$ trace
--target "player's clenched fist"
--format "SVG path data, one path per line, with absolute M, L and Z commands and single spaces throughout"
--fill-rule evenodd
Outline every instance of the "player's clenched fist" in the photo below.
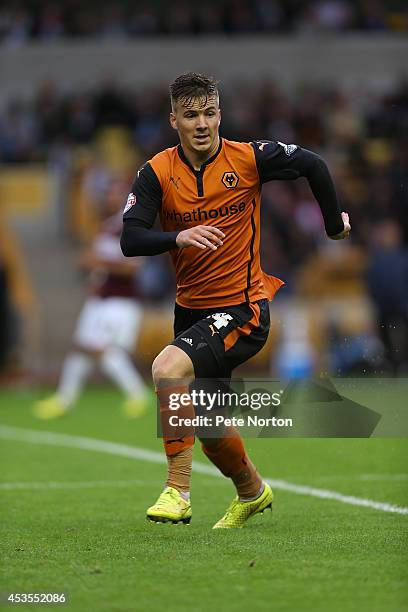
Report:
M 351 229 L 351 225 L 349 220 L 349 216 L 346 212 L 342 212 L 341 215 L 343 221 L 344 227 L 343 231 L 333 236 L 329 237 L 334 240 L 338 240 L 346 238 L 349 236 Z
M 176 243 L 179 248 L 194 246 L 201 249 L 209 248 L 215 250 L 224 243 L 222 240 L 225 236 L 222 231 L 214 227 L 205 225 L 200 225 L 189 229 L 181 231 L 176 238 Z

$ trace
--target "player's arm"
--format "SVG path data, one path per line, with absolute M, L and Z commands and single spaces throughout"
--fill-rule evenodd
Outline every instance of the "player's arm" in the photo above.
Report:
M 306 177 L 313 193 L 321 209 L 327 235 L 333 239 L 341 239 L 348 236 L 351 228 L 348 214 L 340 211 L 334 184 L 327 166 L 323 159 L 318 155 L 306 149 L 301 148 L 295 145 L 287 145 L 283 143 L 271 141 L 256 141 L 251 143 L 254 150 L 257 167 L 261 183 L 274 179 L 291 180 L 301 177 Z
M 146 163 L 138 173 L 132 187 L 132 191 L 128 198 L 123 217 L 123 228 L 120 242 L 123 254 L 128 257 L 146 255 L 156 255 L 177 248 L 184 248 L 193 246 L 201 249 L 210 248 L 214 251 L 222 242 L 221 238 L 225 236 L 219 229 L 209 226 L 197 226 L 186 230 L 169 232 L 152 230 L 152 228 L 162 203 L 162 190 L 159 180 L 150 164 Z
M 138 172 L 134 182 L 124 210 L 123 221 L 123 226 L 120 243 L 123 254 L 128 257 L 146 255 L 156 255 L 176 248 L 176 239 L 179 232 L 165 232 L 152 230 L 157 214 L 160 210 L 162 199 L 162 189 L 159 181 L 150 164 L 146 163 Z

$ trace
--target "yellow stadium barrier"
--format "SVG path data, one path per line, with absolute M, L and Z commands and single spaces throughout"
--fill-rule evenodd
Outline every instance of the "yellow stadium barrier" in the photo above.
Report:
M 0 207 L 6 214 L 21 214 L 40 215 L 44 213 L 50 205 L 52 197 L 52 182 L 49 171 L 44 166 L 9 166 L 0 169 Z

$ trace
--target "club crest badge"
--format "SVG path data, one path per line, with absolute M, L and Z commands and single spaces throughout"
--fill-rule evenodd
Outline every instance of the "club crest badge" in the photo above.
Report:
M 221 180 L 224 186 L 228 189 L 234 189 L 238 185 L 239 179 L 238 175 L 233 171 L 229 171 L 223 173 Z

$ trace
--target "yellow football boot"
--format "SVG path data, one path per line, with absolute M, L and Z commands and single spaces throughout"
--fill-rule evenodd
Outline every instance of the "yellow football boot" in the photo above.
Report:
M 270 508 L 272 511 L 273 492 L 269 484 L 264 483 L 264 489 L 261 495 L 253 501 L 240 501 L 238 497 L 235 498 L 227 510 L 225 514 L 213 527 L 213 529 L 233 529 L 242 528 L 248 519 L 258 513 L 263 513 L 266 508 Z
M 125 400 L 122 405 L 122 412 L 124 416 L 131 419 L 134 418 L 138 418 L 144 415 L 147 411 L 150 406 L 155 408 L 156 404 L 156 396 L 150 389 L 146 389 L 146 390 L 137 396 L 128 396 Z
M 68 409 L 64 406 L 60 399 L 58 395 L 53 395 L 48 398 L 35 402 L 33 405 L 32 411 L 35 416 L 40 419 L 45 420 L 58 418 L 62 416 L 67 413 Z
M 139 398 L 133 397 L 129 397 L 125 399 L 122 405 L 122 412 L 124 416 L 130 419 L 142 417 L 146 413 L 147 409 L 147 397 L 142 396 Z
M 185 524 L 189 524 L 192 516 L 191 503 L 183 498 L 178 490 L 172 487 L 166 487 L 159 497 L 155 504 L 148 509 L 146 514 L 149 521 L 160 523 L 172 522 L 174 524 L 181 522 Z

